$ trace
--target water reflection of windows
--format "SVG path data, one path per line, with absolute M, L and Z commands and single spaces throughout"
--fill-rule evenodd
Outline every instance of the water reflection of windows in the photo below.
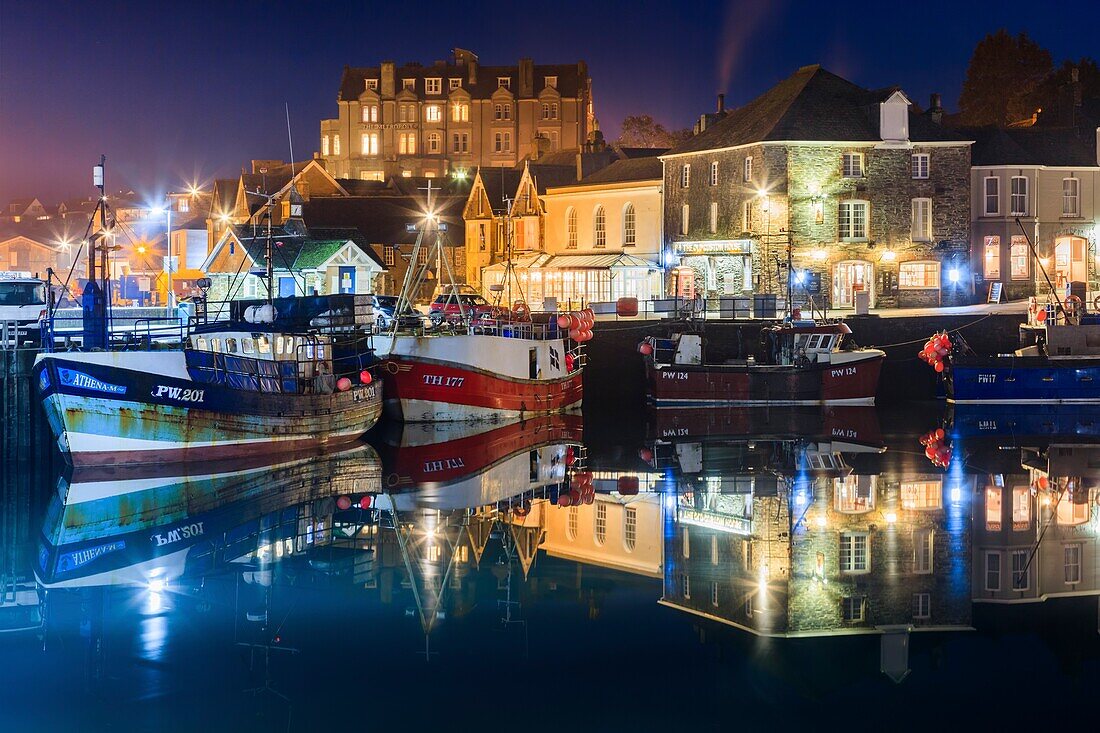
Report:
M 690 544 L 689 531 L 687 527 L 682 528 L 682 557 L 686 559 L 690 558 Z
M 633 552 L 636 546 L 637 530 L 637 510 L 632 507 L 626 507 L 624 514 L 624 545 L 627 552 Z
M 440 560 L 442 553 L 442 549 L 440 545 L 431 544 L 428 548 L 428 560 L 431 562 L 437 562 Z
M 1013 488 L 1012 493 L 1012 514 L 1013 530 L 1018 531 L 1026 530 L 1030 524 L 1031 504 L 1031 499 L 1030 488 L 1025 486 Z
M 711 534 L 711 564 L 716 566 L 719 562 L 718 551 L 718 538 L 716 534 Z
M 1029 574 L 1027 568 L 1029 552 L 1026 550 L 1014 550 L 1011 554 L 1011 577 L 1013 590 L 1021 591 L 1029 589 Z
M 1068 544 L 1064 546 L 1064 580 L 1066 584 L 1075 584 L 1081 582 L 1081 544 L 1076 543 L 1072 544 Z
M 686 573 L 681 575 L 681 587 L 682 597 L 685 599 L 690 599 L 690 578 Z
M 601 502 L 596 505 L 596 514 L 594 535 L 596 544 L 602 545 L 606 540 L 607 518 L 607 505 Z
M 933 541 L 934 535 L 932 529 L 918 529 L 914 535 L 914 572 L 918 574 L 928 574 L 932 572 L 933 562 Z
M 834 470 L 846 467 L 841 457 L 837 454 L 827 453 L 807 452 L 806 457 L 810 469 L 819 470 Z
M 457 562 L 463 563 L 467 563 L 469 559 L 469 547 L 465 544 L 460 546 L 457 550 L 456 554 L 456 558 Z
M 712 582 L 711 587 L 711 603 L 713 607 L 717 608 L 719 605 L 719 599 L 718 582 Z
M 868 533 L 845 532 L 840 534 L 840 566 L 841 572 L 852 574 L 865 573 L 869 571 Z
M 1001 576 L 1001 555 L 997 552 L 986 552 L 985 557 L 985 591 L 1000 591 L 1001 587 L 1000 574 Z
M 844 513 L 865 513 L 874 509 L 874 496 L 877 476 L 848 474 L 848 476 L 834 479 L 834 507 L 836 511 Z
M 864 620 L 865 604 L 865 598 L 861 596 L 857 597 L 846 597 L 842 598 L 841 606 L 842 620 L 846 622 L 861 622 Z
M 914 597 L 913 618 L 919 620 L 925 620 L 930 618 L 930 593 L 916 593 Z
M 1002 489 L 991 487 L 987 487 L 986 491 L 985 514 L 986 531 L 1001 531 L 1002 506 Z
M 567 536 L 570 541 L 575 541 L 577 536 L 578 524 L 578 509 L 574 505 L 568 508 L 567 531 Z
M 936 479 L 903 481 L 899 485 L 902 508 L 908 510 L 927 510 L 940 509 L 942 505 L 942 479 Z

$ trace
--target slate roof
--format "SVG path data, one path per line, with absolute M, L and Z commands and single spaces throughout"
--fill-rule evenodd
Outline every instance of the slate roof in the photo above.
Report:
M 971 153 L 971 165 L 976 166 L 1019 165 L 1037 165 L 1094 167 L 1098 166 L 1095 136 L 1089 136 L 1075 128 L 1036 127 L 1007 129 L 991 127 L 975 128 L 964 131 L 975 141 Z
M 742 107 L 733 110 L 702 132 L 667 151 L 669 155 L 732 147 L 767 141 L 880 141 L 878 104 L 898 89 L 867 90 L 816 65 L 802 67 L 792 75 Z M 919 142 L 966 140 L 953 131 L 942 128 L 910 107 L 909 121 L 910 141 Z
M 663 176 L 663 165 L 661 160 L 655 157 L 645 157 L 641 158 L 627 159 L 618 160 L 586 177 L 577 185 L 615 183 L 637 181 L 660 180 Z
M 662 155 L 669 151 L 669 148 L 657 148 L 631 147 L 615 145 L 614 149 L 620 158 L 647 158 Z
M 211 211 L 213 215 L 230 214 L 234 211 L 236 204 L 236 198 L 239 184 L 239 180 L 235 178 L 228 178 L 224 179 L 216 179 L 213 185 L 211 203 Z
M 87 221 L 58 218 L 48 220 L 38 221 L 39 220 L 17 223 L 0 223 L 0 243 L 21 236 L 49 247 L 56 247 L 57 242 L 67 239 L 72 242 L 77 242 L 82 239 L 87 229 Z
M 406 224 L 417 222 L 424 217 L 423 196 L 315 197 L 303 205 L 303 218 L 311 234 L 318 237 L 335 229 L 358 231 L 359 237 L 348 236 L 362 248 L 367 249 L 373 244 L 391 245 L 413 243 L 417 234 L 406 231 Z M 465 227 L 462 216 L 467 194 L 440 196 L 436 201 L 436 210 L 442 221 L 448 224 L 447 239 L 452 246 L 465 246 Z M 377 256 L 371 251 L 372 258 Z
M 473 85 L 468 84 L 469 70 L 467 66 L 450 63 L 441 65 L 407 65 L 395 67 L 395 92 L 401 92 L 403 78 L 417 78 L 416 93 L 421 98 L 446 99 L 449 91 L 448 78 L 462 78 L 462 88 L 475 98 L 488 98 L 498 89 L 498 77 L 508 76 L 511 80 L 510 92 L 519 97 L 519 66 L 487 66 L 479 63 L 477 69 L 477 82 Z M 586 76 L 581 74 L 578 64 L 533 65 L 533 91 L 535 97 L 545 88 L 545 76 L 557 76 L 557 90 L 562 97 L 575 98 L 587 82 Z M 371 78 L 381 79 L 380 66 L 366 67 L 345 67 L 340 84 L 338 101 L 355 101 L 365 90 L 365 79 Z M 438 95 L 424 95 L 423 78 L 442 78 L 442 93 Z

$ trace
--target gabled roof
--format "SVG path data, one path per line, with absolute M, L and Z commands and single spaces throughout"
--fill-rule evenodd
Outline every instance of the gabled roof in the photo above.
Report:
M 993 127 L 975 128 L 962 131 L 976 141 L 972 148 L 971 161 L 972 166 L 1028 165 L 1098 167 L 1096 139 L 1075 128 L 1036 127 L 1006 129 Z
M 213 185 L 211 203 L 211 215 L 216 216 L 223 214 L 232 215 L 236 207 L 236 200 L 239 187 L 238 179 L 228 178 L 224 179 L 216 179 Z
M 899 90 L 895 88 L 876 90 L 865 89 L 816 65 L 802 67 L 792 75 L 742 107 L 733 110 L 705 130 L 668 151 L 672 155 L 718 149 L 769 141 L 838 141 L 871 142 L 880 140 L 878 104 Z M 945 130 L 910 108 L 909 119 L 910 141 L 919 142 L 966 140 L 950 130 Z
M 617 161 L 604 168 L 597 171 L 584 178 L 578 185 L 617 183 L 636 181 L 659 180 L 663 178 L 663 165 L 661 160 L 655 157 L 642 157 L 644 158 L 626 159 Z
M 615 145 L 613 147 L 620 159 L 627 158 L 627 159 L 655 157 L 668 152 L 669 148 L 658 148 L 630 147 Z
M 369 196 L 365 197 L 316 197 L 303 205 L 303 218 L 310 232 L 315 236 L 337 229 L 358 231 L 358 236 L 348 236 L 363 248 L 375 244 L 391 245 L 413 243 L 417 234 L 406 230 L 406 225 L 422 220 L 425 215 L 422 196 Z M 441 196 L 434 202 L 441 221 L 448 223 L 447 240 L 452 246 L 463 246 L 465 242 L 465 228 L 461 213 L 467 197 L 461 196 Z
M 17 237 L 25 237 L 49 248 L 57 248 L 59 242 L 66 241 L 74 243 L 79 242 L 87 231 L 87 224 L 85 220 L 76 221 L 69 219 L 55 218 L 50 220 L 40 221 L 32 221 L 17 223 L 0 223 L 0 242 L 4 242 Z

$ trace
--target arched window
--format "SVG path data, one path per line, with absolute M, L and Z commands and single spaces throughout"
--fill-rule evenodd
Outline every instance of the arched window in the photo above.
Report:
M 567 248 L 574 249 L 577 247 L 577 213 L 575 209 L 570 207 L 567 212 Z
M 594 525 L 594 540 L 597 545 L 602 545 L 606 542 L 607 520 L 607 504 L 603 502 L 597 502 L 596 507 L 596 513 Z
M 572 541 L 576 540 L 578 527 L 578 508 L 574 506 L 569 507 L 567 530 L 567 535 L 569 540 Z
M 636 546 L 637 534 L 637 509 L 632 507 L 626 507 L 624 513 L 624 522 L 623 533 L 624 547 L 627 552 L 633 552 Z
M 441 141 L 442 139 L 440 133 L 436 132 L 430 132 L 427 137 L 427 143 L 428 153 L 433 154 L 437 154 L 441 152 Z
M 623 213 L 623 233 L 622 238 L 623 246 L 632 246 L 636 244 L 636 219 L 635 210 L 632 203 L 627 203 L 624 208 Z
M 594 212 L 594 246 L 598 248 L 602 248 L 606 246 L 606 218 L 604 209 L 601 205 L 597 205 Z

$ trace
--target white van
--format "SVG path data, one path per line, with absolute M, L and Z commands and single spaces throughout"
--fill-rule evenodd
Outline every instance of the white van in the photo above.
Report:
M 14 344 L 10 343 L 17 337 L 20 345 L 26 342 L 37 342 L 40 335 L 40 325 L 47 315 L 46 288 L 45 282 L 32 276 L 30 272 L 0 272 L 0 336 L 7 332 L 9 348 Z M 10 324 L 15 324 L 14 334 Z

